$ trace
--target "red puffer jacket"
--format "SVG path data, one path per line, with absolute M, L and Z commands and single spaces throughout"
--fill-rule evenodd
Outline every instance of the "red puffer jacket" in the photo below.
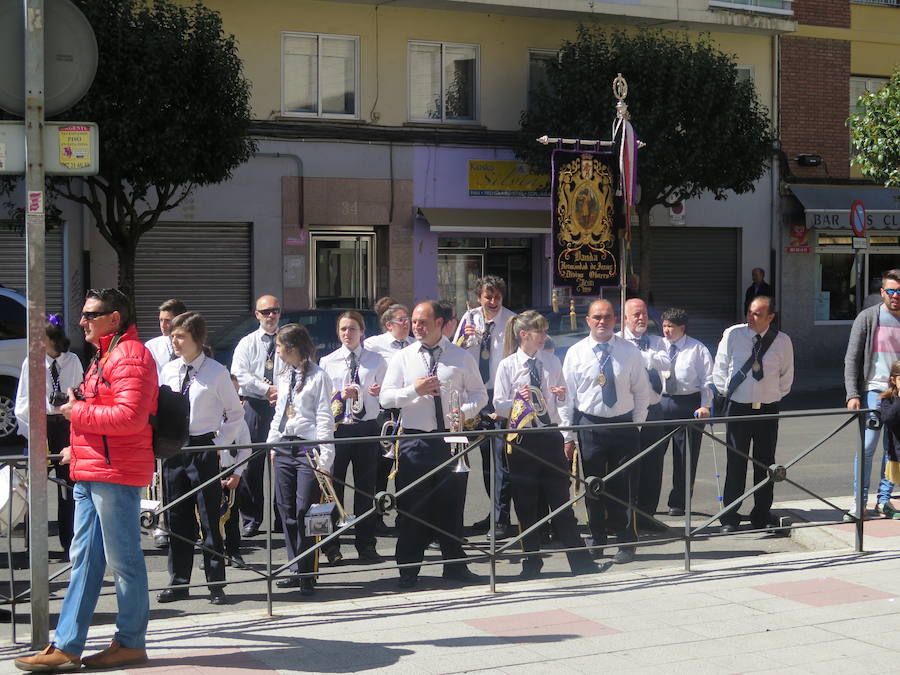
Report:
M 150 483 L 154 469 L 154 457 L 149 416 L 157 411 L 158 386 L 156 364 L 151 354 L 138 339 L 136 328 L 132 324 L 110 350 L 114 335 L 101 337 L 99 361 L 92 362 L 81 388 L 86 400 L 76 402 L 72 409 L 70 442 L 72 453 L 70 474 L 74 480 L 104 482 L 143 487 Z

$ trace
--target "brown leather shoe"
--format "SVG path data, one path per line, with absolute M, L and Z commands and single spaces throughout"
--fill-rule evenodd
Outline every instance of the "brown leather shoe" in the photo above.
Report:
M 30 672 L 63 672 L 81 669 L 81 659 L 77 656 L 60 651 L 51 643 L 42 651 L 31 656 L 17 658 L 14 663 L 18 669 Z
M 127 648 L 122 646 L 113 638 L 108 648 L 103 651 L 83 659 L 82 663 L 86 669 L 108 669 L 119 668 L 125 666 L 142 664 L 148 661 L 146 650 L 142 648 L 140 649 Z

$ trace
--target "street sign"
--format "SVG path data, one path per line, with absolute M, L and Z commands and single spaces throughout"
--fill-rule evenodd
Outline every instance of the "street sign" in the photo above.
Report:
M 856 200 L 851 204 L 850 215 L 851 226 L 855 237 L 862 237 L 865 235 L 867 216 L 863 202 L 860 200 Z
M 99 171 L 99 131 L 97 123 L 87 122 L 45 122 L 42 132 L 43 164 L 46 175 L 62 175 L 73 176 L 96 175 Z M 25 149 L 26 143 L 25 123 L 21 121 L 0 121 L 0 175 L 24 175 L 26 171 Z

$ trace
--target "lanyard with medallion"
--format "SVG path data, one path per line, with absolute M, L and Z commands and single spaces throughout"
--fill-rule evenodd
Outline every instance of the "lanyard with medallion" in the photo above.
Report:
M 603 371 L 607 363 L 611 357 L 611 353 L 608 351 L 604 351 L 604 357 L 602 362 L 599 355 L 596 351 L 595 356 L 599 364 L 599 373 L 596 378 L 596 385 L 603 388 L 607 383 L 607 378 Z

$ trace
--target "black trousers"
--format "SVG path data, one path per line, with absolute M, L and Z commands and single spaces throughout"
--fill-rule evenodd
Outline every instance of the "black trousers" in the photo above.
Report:
M 643 512 L 651 516 L 656 512 L 661 492 L 662 475 L 666 448 L 664 444 L 644 456 L 639 463 L 637 489 L 637 507 Z M 640 451 L 645 450 L 661 439 L 667 431 L 661 425 L 644 427 L 639 432 Z M 655 404 L 648 407 L 648 421 L 663 420 L 663 409 L 661 404 Z
M 636 470 L 621 473 L 605 484 L 605 493 L 596 498 L 587 498 L 586 503 L 590 530 L 596 547 L 605 545 L 608 533 L 615 534 L 619 543 L 636 541 L 637 537 L 634 514 L 630 506 L 635 498 Z M 579 437 L 584 475 L 603 477 L 635 456 L 639 446 L 639 434 L 637 428 L 580 430 Z M 576 424 L 600 424 L 632 421 L 632 413 L 610 418 L 599 418 L 576 410 Z M 606 494 L 616 497 L 619 501 L 606 498 Z
M 257 452 L 247 465 L 238 488 L 238 503 L 244 526 L 260 527 L 262 523 L 265 503 L 264 484 L 265 465 L 267 452 Z M 262 399 L 247 398 L 245 408 L 245 419 L 249 428 L 252 443 L 264 443 L 267 439 L 271 423 L 274 416 L 274 407 Z
M 687 462 L 690 461 L 690 482 L 692 495 L 696 474 L 702 437 L 702 427 L 696 425 L 678 427 L 672 439 L 672 451 L 673 471 L 672 486 L 668 499 L 668 507 L 684 509 L 686 504 L 685 491 L 685 473 Z M 691 394 L 670 396 L 663 396 L 662 403 L 664 419 L 690 419 L 700 405 L 700 392 Z M 674 427 L 665 427 L 665 433 L 670 432 Z
M 423 560 L 426 546 L 434 539 L 440 544 L 443 560 L 464 558 L 466 554 L 458 541 L 432 529 L 433 525 L 450 534 L 459 535 L 462 527 L 462 513 L 465 497 L 465 474 L 453 473 L 452 464 L 398 497 L 396 560 L 398 564 L 417 563 Z M 450 457 L 450 447 L 439 438 L 423 439 L 411 439 L 401 436 L 399 466 L 395 481 L 398 492 Z M 401 568 L 401 576 L 418 576 L 420 567 Z M 405 430 L 407 434 L 422 433 L 415 430 Z M 425 522 L 423 523 L 409 517 L 405 512 Z
M 73 494 L 75 482 L 70 478 L 69 465 L 53 461 L 53 468 L 57 479 L 63 481 L 65 485 L 57 483 L 57 514 L 58 536 L 64 553 L 68 554 L 74 532 L 74 514 L 75 504 Z M 47 439 L 50 454 L 58 454 L 62 449 L 70 444 L 70 422 L 61 415 L 47 415 Z
M 335 457 L 332 472 L 336 492 L 339 500 L 346 510 L 348 502 L 344 499 L 346 492 L 344 483 L 349 465 L 353 465 L 353 483 L 356 489 L 353 493 L 353 514 L 358 517 L 373 507 L 373 498 L 362 493 L 374 496 L 380 445 L 377 441 L 362 441 L 335 445 Z M 380 428 L 374 419 L 353 424 L 338 424 L 334 438 L 346 438 L 378 435 Z M 355 542 L 356 548 L 361 551 L 376 544 L 375 531 L 375 518 L 371 516 L 354 524 Z
M 563 437 L 559 431 L 548 429 L 544 431 L 522 434 L 518 444 L 521 448 L 514 448 L 508 457 L 513 502 L 518 520 L 523 532 L 548 513 L 546 508 L 553 510 L 568 501 L 570 484 L 569 471 L 570 465 L 563 452 Z M 572 508 L 568 507 L 555 516 L 552 521 L 557 540 L 566 548 L 583 547 L 584 543 L 578 532 L 577 522 Z M 592 566 L 592 559 L 586 549 L 567 553 L 570 568 L 575 574 Z M 541 533 L 540 528 L 523 538 L 523 548 L 526 553 L 539 551 L 541 547 Z M 530 555 L 523 562 L 523 569 L 540 570 L 543 565 L 540 556 Z M 526 453 L 531 453 L 550 463 L 554 469 Z
M 779 403 L 763 404 L 755 411 L 750 404 L 732 402 L 728 404 L 728 416 L 748 416 L 747 422 L 731 422 L 727 424 L 726 439 L 728 444 L 746 454 L 751 454 L 752 443 L 752 457 L 764 466 L 753 465 L 753 480 L 755 484 L 767 478 L 767 467 L 774 463 L 778 432 L 778 420 L 753 420 L 752 416 L 779 413 Z M 726 506 L 745 492 L 748 459 L 728 449 L 727 453 L 726 476 L 723 496 Z M 763 527 L 769 522 L 774 490 L 774 484 L 770 482 L 754 493 L 754 506 L 750 514 L 751 523 L 757 528 Z M 738 525 L 740 520 L 738 512 L 740 502 L 720 518 L 722 524 Z
M 501 436 L 485 437 L 479 444 L 482 462 L 482 474 L 486 493 L 489 497 L 491 493 L 491 453 L 494 457 L 496 470 L 495 477 L 495 495 L 493 507 L 493 516 L 496 523 L 502 526 L 508 525 L 510 521 L 510 507 L 512 494 L 510 484 L 509 471 L 506 460 L 504 443 Z M 488 405 L 481 411 L 487 414 L 493 412 L 493 390 L 488 390 Z
M 275 501 L 282 522 L 288 559 L 292 559 L 315 544 L 315 537 L 306 536 L 304 519 L 310 506 L 320 501 L 320 490 L 305 448 L 296 444 L 295 446 L 276 448 L 274 461 Z M 314 572 L 316 565 L 317 554 L 311 554 L 293 565 L 291 569 L 296 573 Z
M 220 554 L 225 552 L 219 524 L 222 490 L 220 481 L 216 480 L 191 497 L 169 508 L 169 532 L 188 540 L 184 541 L 175 536 L 169 538 L 168 567 L 171 586 L 190 583 L 198 518 L 204 546 Z M 170 503 L 219 473 L 219 460 L 217 451 L 183 452 L 164 461 L 163 475 L 167 497 Z M 223 557 L 203 551 L 205 577 L 211 588 L 221 586 L 213 583 L 225 580 L 225 569 Z M 209 445 L 212 441 L 212 433 L 202 436 L 189 438 L 188 448 Z

